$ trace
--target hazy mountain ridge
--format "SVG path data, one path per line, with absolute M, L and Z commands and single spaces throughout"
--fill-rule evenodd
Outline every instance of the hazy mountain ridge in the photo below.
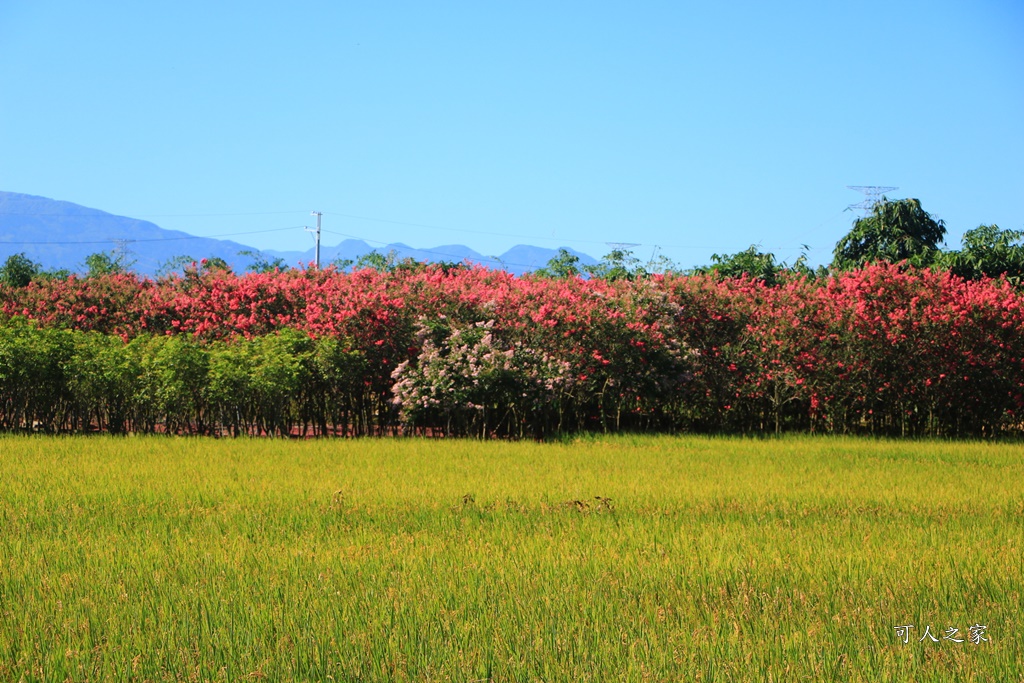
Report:
M 17 193 L 0 192 L 0 261 L 13 254 L 22 253 L 47 269 L 83 270 L 84 259 L 91 253 L 112 251 L 118 247 L 116 240 L 122 240 L 129 259 L 135 261 L 133 269 L 140 274 L 153 275 L 166 262 L 176 256 L 188 254 L 198 258 L 218 257 L 243 268 L 252 260 L 237 256 L 239 251 L 252 248 L 234 241 L 197 237 L 178 231 L 166 230 L 150 222 L 116 215 L 68 202 Z
M 225 260 L 239 273 L 254 261 L 251 257 L 239 255 L 240 251 L 260 252 L 271 259 L 280 258 L 292 266 L 314 262 L 316 250 L 312 247 L 305 251 L 261 250 L 235 241 L 194 236 L 183 232 L 164 229 L 151 222 L 117 215 L 68 202 L 31 195 L 0 191 L 0 263 L 13 254 L 22 253 L 47 269 L 84 270 L 84 260 L 91 253 L 112 251 L 120 246 L 128 252 L 128 258 L 134 261 L 133 270 L 143 275 L 153 275 L 173 257 L 188 255 L 198 259 L 216 257 Z M 327 264 L 337 260 L 355 260 L 374 251 L 384 254 L 394 251 L 397 258 L 433 262 L 470 262 L 519 274 L 543 267 L 559 250 L 520 244 L 497 256 L 484 255 L 464 245 L 452 244 L 420 249 L 399 243 L 374 248 L 362 240 L 346 239 L 335 245 L 321 244 L 321 264 Z M 568 248 L 586 266 L 597 262 L 592 257 Z
M 558 250 L 528 245 L 517 245 L 500 255 L 484 255 L 464 245 L 442 245 L 425 249 L 417 249 L 401 243 L 396 243 L 375 247 L 362 240 L 347 239 L 334 246 L 321 245 L 321 263 L 325 264 L 340 260 L 354 261 L 374 251 L 383 254 L 394 252 L 397 259 L 411 258 L 417 261 L 460 263 L 467 260 L 494 269 L 504 269 L 515 274 L 522 274 L 545 266 L 549 260 L 558 254 Z M 306 263 L 315 260 L 315 248 L 302 252 L 290 252 L 264 249 L 263 254 L 269 257 L 280 257 L 291 263 Z M 578 257 L 582 265 L 592 265 L 597 262 L 593 257 L 569 248 L 562 247 Z

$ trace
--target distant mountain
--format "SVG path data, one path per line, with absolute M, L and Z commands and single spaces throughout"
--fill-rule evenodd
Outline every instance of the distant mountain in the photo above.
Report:
M 68 202 L 17 193 L 0 192 L 0 260 L 5 260 L 12 254 L 21 253 L 48 269 L 67 269 L 77 273 L 83 271 L 85 258 L 92 253 L 109 252 L 119 246 L 116 240 L 120 240 L 134 262 L 133 269 L 142 274 L 153 275 L 165 262 L 178 255 L 189 254 L 197 258 L 220 257 L 234 266 L 243 268 L 252 261 L 238 256 L 239 251 L 252 248 L 234 241 L 195 237 L 179 231 L 165 230 L 150 222 L 114 215 Z
M 361 240 L 347 239 L 335 246 L 321 246 L 321 263 L 326 264 L 337 261 L 354 261 L 374 251 L 386 255 L 393 251 L 397 260 L 408 258 L 423 262 L 440 262 L 459 263 L 467 261 L 493 269 L 503 269 L 518 276 L 545 266 L 553 257 L 558 256 L 558 250 L 519 244 L 500 255 L 486 256 L 464 245 L 443 245 L 426 249 L 417 249 L 401 243 L 395 243 L 380 247 L 373 247 Z M 262 251 L 268 257 L 284 259 L 287 263 L 312 262 L 315 258 L 315 249 L 311 248 L 305 252 L 290 252 L 267 250 Z M 579 258 L 582 266 L 597 264 L 596 259 L 584 253 L 562 247 Z
M 48 269 L 67 269 L 74 272 L 83 272 L 85 258 L 91 253 L 112 251 L 120 245 L 130 253 L 134 270 L 140 274 L 153 275 L 171 258 L 186 254 L 198 259 L 216 257 L 228 262 L 239 273 L 252 263 L 252 258 L 239 255 L 240 251 L 262 251 L 235 241 L 192 236 L 183 232 L 163 229 L 151 222 L 119 216 L 68 202 L 24 194 L 0 192 L 0 264 L 12 254 L 21 253 Z M 336 245 L 321 244 L 321 263 L 326 264 L 339 260 L 355 261 L 375 250 L 383 255 L 393 251 L 399 260 L 406 258 L 428 262 L 471 262 L 520 275 L 543 266 L 558 253 L 558 249 L 519 245 L 498 256 L 483 255 L 464 245 L 443 245 L 426 249 L 418 249 L 399 243 L 375 248 L 360 240 L 347 239 Z M 315 261 L 315 250 L 311 248 L 305 252 L 262 250 L 266 258 L 279 258 L 293 266 Z M 593 265 L 596 260 L 586 254 L 566 249 L 579 257 L 582 265 Z
M 512 264 L 519 269 L 518 274 L 535 270 L 545 266 L 552 258 L 558 255 L 558 249 L 551 249 L 527 245 L 516 245 L 500 256 L 501 260 L 511 265 L 508 269 L 512 271 Z M 578 258 L 582 266 L 588 266 L 597 264 L 597 260 L 590 256 L 567 247 L 562 247 L 568 252 Z

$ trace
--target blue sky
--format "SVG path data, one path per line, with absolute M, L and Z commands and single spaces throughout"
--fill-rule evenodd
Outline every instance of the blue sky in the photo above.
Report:
M 233 238 L 261 248 L 307 249 L 313 241 L 299 226 L 314 224 L 310 210 L 322 210 L 326 244 L 347 236 L 426 247 L 460 242 L 490 256 L 519 243 L 572 247 L 599 257 L 611 242 L 636 243 L 635 253 L 645 260 L 656 250 L 684 267 L 707 263 L 712 253 L 733 253 L 753 244 L 791 261 L 806 243 L 812 263 L 828 262 L 834 243 L 849 230 L 854 214 L 843 209 L 863 199 L 846 185 L 898 185 L 892 197 L 915 197 L 950 229 L 946 243 L 956 247 L 963 232 L 984 222 L 1024 230 L 1024 4 L 1013 0 L 894 2 L 516 2 L 96 2 L 0 0 L 0 190 L 53 197 L 201 235 L 277 230 Z

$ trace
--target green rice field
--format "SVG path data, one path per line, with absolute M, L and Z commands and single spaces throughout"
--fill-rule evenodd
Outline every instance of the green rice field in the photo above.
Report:
M 407 439 L 305 441 L 0 436 L 0 681 L 779 681 L 1024 681 L 1024 447 L 1014 444 L 815 438 L 614 437 L 551 444 Z

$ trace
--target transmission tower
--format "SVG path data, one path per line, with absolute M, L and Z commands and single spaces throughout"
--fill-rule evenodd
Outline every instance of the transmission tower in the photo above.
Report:
M 862 218 L 870 214 L 873 208 L 880 200 L 885 193 L 899 189 L 898 187 L 886 186 L 847 186 L 848 189 L 863 193 L 866 199 L 858 203 L 849 205 L 847 208 L 850 210 L 858 209 L 862 211 Z
M 132 252 L 128 245 L 136 240 L 125 238 L 115 238 L 113 240 L 116 246 L 113 252 L 116 262 L 123 265 L 127 263 L 129 254 Z
M 613 242 L 607 242 L 605 244 L 614 250 L 625 251 L 630 250 L 635 247 L 640 246 L 640 243 Z

